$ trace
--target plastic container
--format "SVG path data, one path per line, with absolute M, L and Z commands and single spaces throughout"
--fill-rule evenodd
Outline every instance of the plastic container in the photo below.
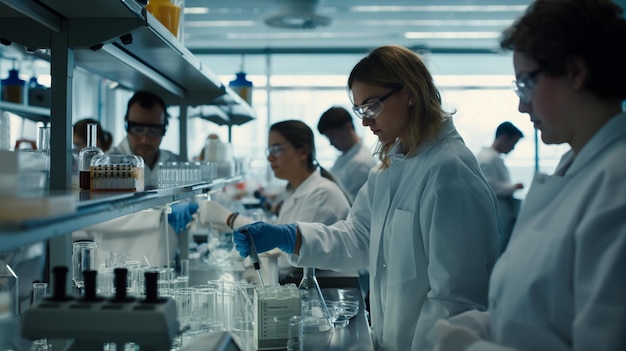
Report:
M 113 192 L 132 192 L 144 190 L 144 161 L 140 156 L 132 155 L 112 155 L 106 154 L 94 156 L 91 161 L 90 167 L 91 191 L 96 192 L 100 191 L 104 192 L 108 191 Z
M 1 96 L 2 100 L 15 103 L 24 103 L 24 91 L 26 82 L 19 78 L 19 71 L 16 69 L 11 69 L 7 78 L 1 81 Z
M 253 83 L 247 80 L 245 72 L 241 71 L 236 73 L 236 79 L 229 82 L 229 87 L 234 91 L 245 101 L 250 105 L 252 104 L 252 97 Z

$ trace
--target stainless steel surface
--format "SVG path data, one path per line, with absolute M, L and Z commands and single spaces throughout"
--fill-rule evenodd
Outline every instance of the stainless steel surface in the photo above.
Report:
M 363 351 L 374 350 L 369 330 L 369 325 L 365 313 L 365 305 L 362 298 L 358 314 L 350 320 L 349 326 L 342 328 L 335 328 L 328 332 L 322 333 L 304 333 L 304 350 L 309 351 L 335 350 L 339 351 L 354 350 Z M 321 289 L 325 299 L 332 300 L 338 299 L 338 289 Z M 353 293 L 360 296 L 359 288 L 350 288 Z

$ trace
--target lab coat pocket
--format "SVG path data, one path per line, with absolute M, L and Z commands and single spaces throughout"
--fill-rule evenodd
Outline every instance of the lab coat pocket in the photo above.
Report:
M 417 278 L 416 247 L 413 240 L 421 240 L 414 232 L 414 213 L 411 211 L 396 209 L 391 220 L 391 237 L 389 241 L 389 250 L 387 259 L 388 271 L 388 281 L 390 285 L 401 284 L 413 280 Z

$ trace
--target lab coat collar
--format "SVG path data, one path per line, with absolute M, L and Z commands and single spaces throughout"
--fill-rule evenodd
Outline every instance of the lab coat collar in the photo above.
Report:
M 587 164 L 597 157 L 597 155 L 607 148 L 610 144 L 626 137 L 626 112 L 617 115 L 610 119 L 603 127 L 599 129 L 587 143 L 583 147 L 576 156 L 571 149 L 563 155 L 555 172 L 556 175 L 562 174 L 567 175 L 573 175 L 585 168 Z
M 317 167 L 310 176 L 305 179 L 295 190 L 292 195 L 294 199 L 302 196 L 306 196 L 309 192 L 309 190 L 315 187 L 321 177 L 322 178 L 320 169 L 321 168 Z
M 430 140 L 425 141 L 420 144 L 417 149 L 415 155 L 418 155 L 433 147 L 437 142 L 444 139 L 450 135 L 456 132 L 454 125 L 451 118 L 448 118 L 444 120 L 443 119 L 441 128 L 435 138 Z M 392 148 L 390 157 L 397 159 L 403 159 L 407 158 L 403 151 L 402 145 L 398 139 Z

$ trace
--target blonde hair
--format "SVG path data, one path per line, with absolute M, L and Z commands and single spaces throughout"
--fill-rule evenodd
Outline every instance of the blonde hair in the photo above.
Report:
M 407 157 L 414 156 L 418 147 L 422 142 L 435 138 L 441 127 L 443 121 L 451 117 L 454 112 L 450 113 L 444 111 L 441 105 L 441 97 L 430 73 L 421 58 L 415 53 L 404 47 L 393 45 L 376 48 L 354 66 L 348 78 L 348 90 L 352 88 L 353 83 L 357 81 L 377 86 L 386 87 L 393 89 L 404 88 L 414 102 L 410 112 L 408 127 L 409 144 L 407 146 Z M 375 151 L 381 162 L 380 168 L 385 170 L 389 165 L 389 155 L 395 141 L 384 144 L 378 143 Z

